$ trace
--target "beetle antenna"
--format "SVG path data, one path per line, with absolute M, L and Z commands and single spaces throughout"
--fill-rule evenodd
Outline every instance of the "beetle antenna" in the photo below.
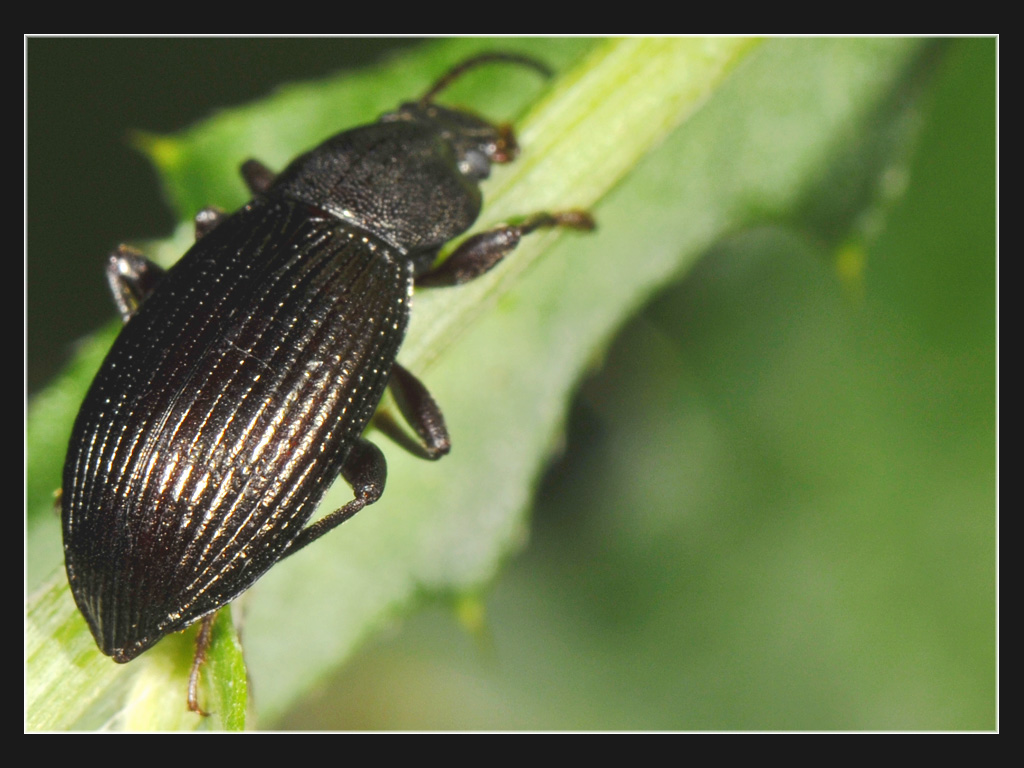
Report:
M 495 62 L 504 62 L 518 64 L 532 68 L 547 77 L 552 76 L 552 71 L 546 64 L 529 56 L 507 52 L 486 52 L 463 61 L 451 69 L 440 78 L 420 100 L 420 104 L 425 106 L 431 103 L 436 96 L 467 71 L 480 65 Z

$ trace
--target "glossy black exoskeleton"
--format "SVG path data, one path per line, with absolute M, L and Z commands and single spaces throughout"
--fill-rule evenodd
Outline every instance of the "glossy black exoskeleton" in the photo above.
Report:
M 535 60 L 509 54 L 485 54 L 461 63 L 424 96 L 371 124 L 342 132 L 297 159 L 276 177 L 258 161 L 248 161 L 241 171 L 255 198 L 231 216 L 208 209 L 196 216 L 197 242 L 167 273 L 124 246 L 111 255 L 108 276 L 125 325 L 90 388 L 74 426 L 63 475 L 63 528 L 66 569 L 72 592 L 101 650 L 121 663 L 131 660 L 165 636 L 211 614 L 250 587 L 266 570 L 380 498 L 387 471 L 382 453 L 361 436 L 387 385 L 420 441 L 418 453 L 435 459 L 448 451 L 449 439 L 440 411 L 421 383 L 395 360 L 406 330 L 413 285 L 453 285 L 490 270 L 526 234 L 542 226 L 593 227 L 586 213 L 539 214 L 467 239 L 439 268 L 433 265 L 443 245 L 472 226 L 482 206 L 478 183 L 489 175 L 491 164 L 512 161 L 517 151 L 512 133 L 466 112 L 437 107 L 432 98 L 465 70 L 488 61 L 507 61 L 544 71 Z M 354 500 L 310 525 L 306 525 L 328 487 L 340 473 L 353 486 Z

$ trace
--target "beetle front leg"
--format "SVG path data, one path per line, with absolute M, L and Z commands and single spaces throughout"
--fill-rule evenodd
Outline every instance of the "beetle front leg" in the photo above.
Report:
M 593 230 L 596 225 L 590 214 L 582 211 L 574 210 L 556 213 L 541 213 L 532 215 L 518 225 L 504 225 L 469 238 L 465 241 L 437 268 L 417 278 L 416 286 L 448 286 L 462 284 L 478 277 L 490 270 L 518 245 L 523 236 L 541 228 L 564 227 L 587 231 Z
M 375 445 L 360 437 L 353 446 L 341 469 L 341 475 L 352 486 L 355 498 L 343 507 L 325 516 L 302 530 L 284 556 L 291 555 L 347 520 L 365 507 L 377 501 L 383 492 L 387 474 L 386 461 L 382 452 Z

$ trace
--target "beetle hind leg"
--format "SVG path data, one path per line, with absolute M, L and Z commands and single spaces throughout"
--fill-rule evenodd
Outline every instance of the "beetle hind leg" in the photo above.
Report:
M 342 467 L 341 474 L 348 483 L 352 486 L 355 498 L 344 506 L 323 517 L 302 530 L 284 556 L 291 555 L 349 519 L 363 508 L 377 502 L 383 491 L 387 475 L 386 461 L 382 452 L 372 443 L 364 439 L 359 439 L 353 446 Z
M 198 701 L 200 676 L 201 669 L 205 663 L 207 654 L 212 642 L 212 633 L 214 622 L 218 614 L 215 612 L 208 615 L 201 620 L 201 625 L 196 640 L 196 648 L 192 666 L 190 672 L 187 691 L 187 706 L 190 711 L 205 717 L 209 716 L 210 713 L 202 709 Z

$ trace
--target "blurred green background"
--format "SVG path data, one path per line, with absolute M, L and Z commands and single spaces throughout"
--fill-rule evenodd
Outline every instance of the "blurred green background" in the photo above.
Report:
M 816 211 L 797 212 L 792 221 L 735 234 L 706 255 L 680 283 L 665 290 L 622 333 L 574 403 L 561 458 L 550 467 L 537 497 L 530 543 L 479 602 L 463 600 L 420 611 L 375 643 L 282 721 L 261 726 L 286 728 L 985 729 L 996 726 L 995 407 L 995 40 L 962 38 L 940 48 L 930 63 L 922 126 L 905 189 L 883 219 L 853 227 L 871 236 L 849 241 L 816 225 Z M 119 240 L 167 231 L 173 217 L 161 212 L 158 183 L 132 180 L 148 171 L 121 140 L 129 129 L 174 131 L 218 106 L 250 100 L 279 82 L 325 73 L 344 65 L 325 41 L 111 41 L 37 39 L 29 41 L 29 367 L 33 386 L 53 372 L 71 340 L 112 316 L 98 263 Z M 362 41 L 352 46 L 354 61 L 372 61 L 390 41 Z

